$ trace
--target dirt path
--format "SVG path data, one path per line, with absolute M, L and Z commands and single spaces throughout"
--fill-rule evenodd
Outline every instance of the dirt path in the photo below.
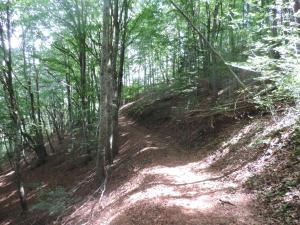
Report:
M 71 195 L 71 202 L 61 215 L 51 217 L 46 212 L 42 214 L 32 210 L 26 217 L 19 216 L 19 206 L 13 183 L 13 173 L 9 171 L 0 175 L 0 224 L 26 224 L 40 225 L 48 224 L 71 225 L 75 224 L 88 225 L 180 225 L 272 224 L 281 224 L 266 218 L 262 218 L 259 214 L 270 215 L 265 213 L 255 211 L 254 208 L 261 208 L 265 206 L 254 206 L 253 196 L 245 192 L 242 186 L 247 179 L 256 173 L 263 172 L 263 168 L 267 165 L 274 162 L 274 153 L 281 151 L 283 146 L 289 141 L 292 133 L 291 125 L 296 123 L 298 117 L 283 114 L 276 122 L 269 117 L 259 117 L 226 125 L 203 143 L 198 144 L 197 151 L 188 151 L 183 148 L 170 136 L 166 136 L 165 132 L 173 136 L 176 131 L 171 131 L 162 125 L 162 132 L 150 130 L 123 116 L 120 120 L 120 153 L 109 170 L 106 188 L 104 193 L 94 180 L 95 174 L 94 162 L 71 171 L 67 170 L 68 164 L 63 162 L 56 166 L 57 162 L 61 156 L 54 156 L 45 166 L 32 170 L 26 170 L 26 179 L 29 203 L 36 202 L 38 190 L 30 188 L 29 184 L 41 183 L 47 191 L 59 185 L 65 188 Z
M 226 178 L 225 174 L 209 172 L 210 159 L 198 154 L 186 152 L 169 137 L 160 136 L 126 118 L 121 117 L 121 135 L 122 141 L 121 152 L 112 170 L 104 197 L 99 205 L 89 212 L 89 219 L 85 220 L 85 224 L 142 225 L 169 225 L 234 224 L 261 224 L 260 219 L 252 210 L 251 196 L 243 192 L 240 183 Z M 88 214 L 84 206 L 81 211 L 76 212 L 81 215 Z M 87 206 L 93 204 L 87 202 Z

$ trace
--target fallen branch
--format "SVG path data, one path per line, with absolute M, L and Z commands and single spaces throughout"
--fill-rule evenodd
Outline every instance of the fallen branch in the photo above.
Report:
M 255 106 L 252 104 L 246 104 L 238 107 L 230 108 L 219 109 L 203 110 L 193 110 L 192 112 L 188 112 L 187 115 L 187 117 L 198 117 L 203 118 L 212 116 L 224 113 L 233 112 L 240 110 L 244 110 L 253 108 Z
M 209 112 L 213 112 L 219 110 L 219 111 L 226 110 L 231 106 L 235 106 L 236 104 L 243 103 L 248 104 L 250 105 L 251 103 L 246 100 L 240 100 L 242 101 L 228 103 L 226 104 L 220 105 L 216 107 L 212 107 L 214 108 L 208 110 L 198 109 L 194 110 L 190 110 L 187 114 L 199 113 L 204 112 L 202 113 Z
M 227 204 L 233 206 L 237 207 L 236 206 L 236 205 L 230 202 L 225 200 L 219 199 L 220 203 L 223 205 Z

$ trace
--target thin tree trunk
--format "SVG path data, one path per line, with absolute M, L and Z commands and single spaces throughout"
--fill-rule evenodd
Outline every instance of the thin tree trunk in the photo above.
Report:
M 300 0 L 294 0 L 294 15 L 298 14 L 297 15 L 295 20 L 297 24 L 296 26 L 299 30 L 300 28 L 300 16 L 298 12 L 300 9 Z
M 101 63 L 100 86 L 101 99 L 100 104 L 100 116 L 99 127 L 100 131 L 99 140 L 99 144 L 97 153 L 96 172 L 96 179 L 100 184 L 105 178 L 105 161 L 108 149 L 109 149 L 109 138 L 107 135 L 108 126 L 107 128 L 107 109 L 106 109 L 108 102 L 108 96 L 109 88 L 107 85 L 107 81 L 111 76 L 109 67 L 111 63 L 110 50 L 110 40 L 109 42 L 110 34 L 110 6 L 109 0 L 103 0 L 103 19 L 102 30 L 103 34 L 102 39 L 102 48 Z
M 21 125 L 20 112 L 17 104 L 16 97 L 13 85 L 12 78 L 13 69 L 12 66 L 11 40 L 11 28 L 10 1 L 8 0 L 6 4 L 6 28 L 7 34 L 6 34 L 8 46 L 6 50 L 6 46 L 4 36 L 4 30 L 2 24 L 0 20 L 0 32 L 1 44 L 3 55 L 3 60 L 7 68 L 3 70 L 4 77 L 1 76 L 0 80 L 3 85 L 3 89 L 5 93 L 5 97 L 8 104 L 9 105 L 10 117 L 12 121 L 14 137 L 15 141 L 14 152 L 15 158 L 14 163 L 15 177 L 15 181 L 17 189 L 17 193 L 19 197 L 21 207 L 24 212 L 28 210 L 26 198 L 26 194 L 24 188 L 22 180 L 21 171 L 21 164 L 20 166 L 21 154 L 22 143 L 21 132 Z
M 120 61 L 118 77 L 118 101 L 117 103 L 119 108 L 121 104 L 121 100 L 123 85 L 124 67 L 125 60 L 126 46 L 127 39 L 128 21 L 128 11 L 129 7 L 128 4 L 128 0 L 124 0 L 124 18 L 123 23 L 124 21 L 123 31 L 121 39 L 121 40 Z
M 45 163 L 46 162 L 47 154 L 44 142 L 42 127 L 42 119 L 41 112 L 39 88 L 39 72 L 36 65 L 34 60 L 35 73 L 36 77 L 35 75 L 36 95 L 37 122 L 36 127 L 37 125 L 36 132 L 36 144 L 35 148 L 38 155 L 39 159 L 38 165 L 41 165 Z
M 118 129 L 118 115 L 119 111 L 118 102 L 118 89 L 117 84 L 118 86 L 117 78 L 118 80 L 117 65 L 118 50 L 120 38 L 119 14 L 119 2 L 118 0 L 114 0 L 114 13 L 113 17 L 114 31 L 114 38 L 113 54 L 112 58 L 113 64 L 112 62 L 113 68 L 112 87 L 113 91 L 112 98 L 112 134 L 111 145 L 112 157 L 114 158 L 118 153 L 118 138 L 119 134 Z
M 42 130 L 41 117 L 39 98 L 39 75 L 35 64 L 35 60 L 33 60 L 33 65 L 35 70 L 36 94 L 36 103 L 35 101 L 35 97 L 33 92 L 32 83 L 30 75 L 27 74 L 27 68 L 26 53 L 25 55 L 26 49 L 26 31 L 23 30 L 22 46 L 23 62 L 23 73 L 27 82 L 27 87 L 28 94 L 30 101 L 30 108 L 31 110 L 30 117 L 34 125 L 33 124 L 34 136 L 34 144 L 33 149 L 37 155 L 38 159 L 37 165 L 41 165 L 45 163 L 46 161 L 47 155 L 44 143 Z M 38 117 L 37 119 L 36 117 L 36 113 Z

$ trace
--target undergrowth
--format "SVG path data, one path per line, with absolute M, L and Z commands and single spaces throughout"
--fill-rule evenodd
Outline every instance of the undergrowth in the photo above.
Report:
M 71 205 L 74 201 L 69 193 L 62 186 L 58 186 L 51 190 L 41 190 L 39 194 L 38 202 L 34 204 L 31 208 L 31 210 L 39 210 L 47 212 L 50 215 L 54 215 L 62 213 L 68 205 Z

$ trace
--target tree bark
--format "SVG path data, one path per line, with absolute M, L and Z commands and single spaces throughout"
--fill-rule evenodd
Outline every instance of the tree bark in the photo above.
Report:
M 124 23 L 122 36 L 121 39 L 120 61 L 119 67 L 118 80 L 118 107 L 120 107 L 121 103 L 122 92 L 123 86 L 124 66 L 125 61 L 126 45 L 127 40 L 128 24 L 128 12 L 129 8 L 128 4 L 128 0 L 124 0 L 124 18 L 123 23 Z
M 42 126 L 42 119 L 40 102 L 39 85 L 39 72 L 34 60 L 35 75 L 36 95 L 37 122 L 36 120 L 36 143 L 35 150 L 38 155 L 39 161 L 38 160 L 38 165 L 41 165 L 45 163 L 46 162 L 47 154 L 45 146 L 44 141 Z
M 100 86 L 100 116 L 99 127 L 100 131 L 99 140 L 99 144 L 97 153 L 96 172 L 96 179 L 100 184 L 105 178 L 105 164 L 107 153 L 109 149 L 109 137 L 107 134 L 108 129 L 107 116 L 108 118 L 107 111 L 108 97 L 109 87 L 107 86 L 108 80 L 112 74 L 110 74 L 111 61 L 110 52 L 110 4 L 110 0 L 103 0 L 103 16 L 102 33 L 103 31 L 102 40 L 102 46 L 101 63 Z
M 300 0 L 294 0 L 294 14 L 298 13 L 298 12 L 300 9 Z M 296 20 L 297 26 L 297 28 L 300 28 L 300 16 L 298 15 L 295 20 Z
M 113 69 L 112 86 L 113 91 L 112 94 L 112 115 L 111 140 L 111 145 L 112 157 L 114 158 L 118 153 L 118 138 L 119 134 L 118 129 L 118 115 L 119 111 L 118 102 L 118 91 L 117 84 L 118 86 L 117 80 L 118 76 L 117 69 L 117 64 L 118 52 L 120 37 L 119 15 L 119 0 L 114 0 L 114 7 L 113 22 L 114 30 L 113 28 L 114 34 L 114 42 L 113 46 L 112 65 Z
M 42 127 L 41 118 L 41 114 L 39 96 L 39 76 L 38 71 L 36 67 L 35 61 L 33 58 L 33 63 L 35 74 L 35 87 L 36 95 L 34 95 L 33 87 L 31 79 L 31 77 L 27 72 L 26 48 L 26 35 L 27 29 L 23 29 L 22 32 L 23 33 L 22 38 L 22 45 L 23 67 L 23 74 L 27 82 L 27 87 L 26 87 L 28 94 L 30 105 L 30 117 L 32 121 L 33 125 L 32 129 L 33 127 L 34 136 L 32 139 L 34 140 L 33 149 L 36 154 L 38 158 L 37 165 L 41 165 L 45 163 L 46 162 L 47 154 L 44 144 Z M 33 52 L 34 54 L 34 49 Z
M 5 68 L 2 69 L 3 75 L 0 79 L 1 83 L 2 83 L 6 101 L 7 101 L 11 119 L 14 137 L 15 146 L 14 151 L 14 158 L 15 182 L 17 189 L 17 193 L 19 197 L 20 204 L 23 211 L 27 211 L 28 210 L 26 198 L 26 194 L 24 188 L 22 180 L 20 160 L 21 160 L 21 150 L 22 146 L 21 129 L 21 124 L 20 111 L 18 106 L 12 79 L 13 70 L 12 65 L 11 40 L 12 33 L 11 26 L 10 1 L 8 0 L 6 4 L 6 10 L 5 8 L 6 15 L 5 22 L 0 21 L 0 30 L 1 46 L 3 54 L 3 59 L 2 59 L 5 63 Z M 6 25 L 7 49 L 5 42 L 4 28 L 3 23 L 7 24 Z

